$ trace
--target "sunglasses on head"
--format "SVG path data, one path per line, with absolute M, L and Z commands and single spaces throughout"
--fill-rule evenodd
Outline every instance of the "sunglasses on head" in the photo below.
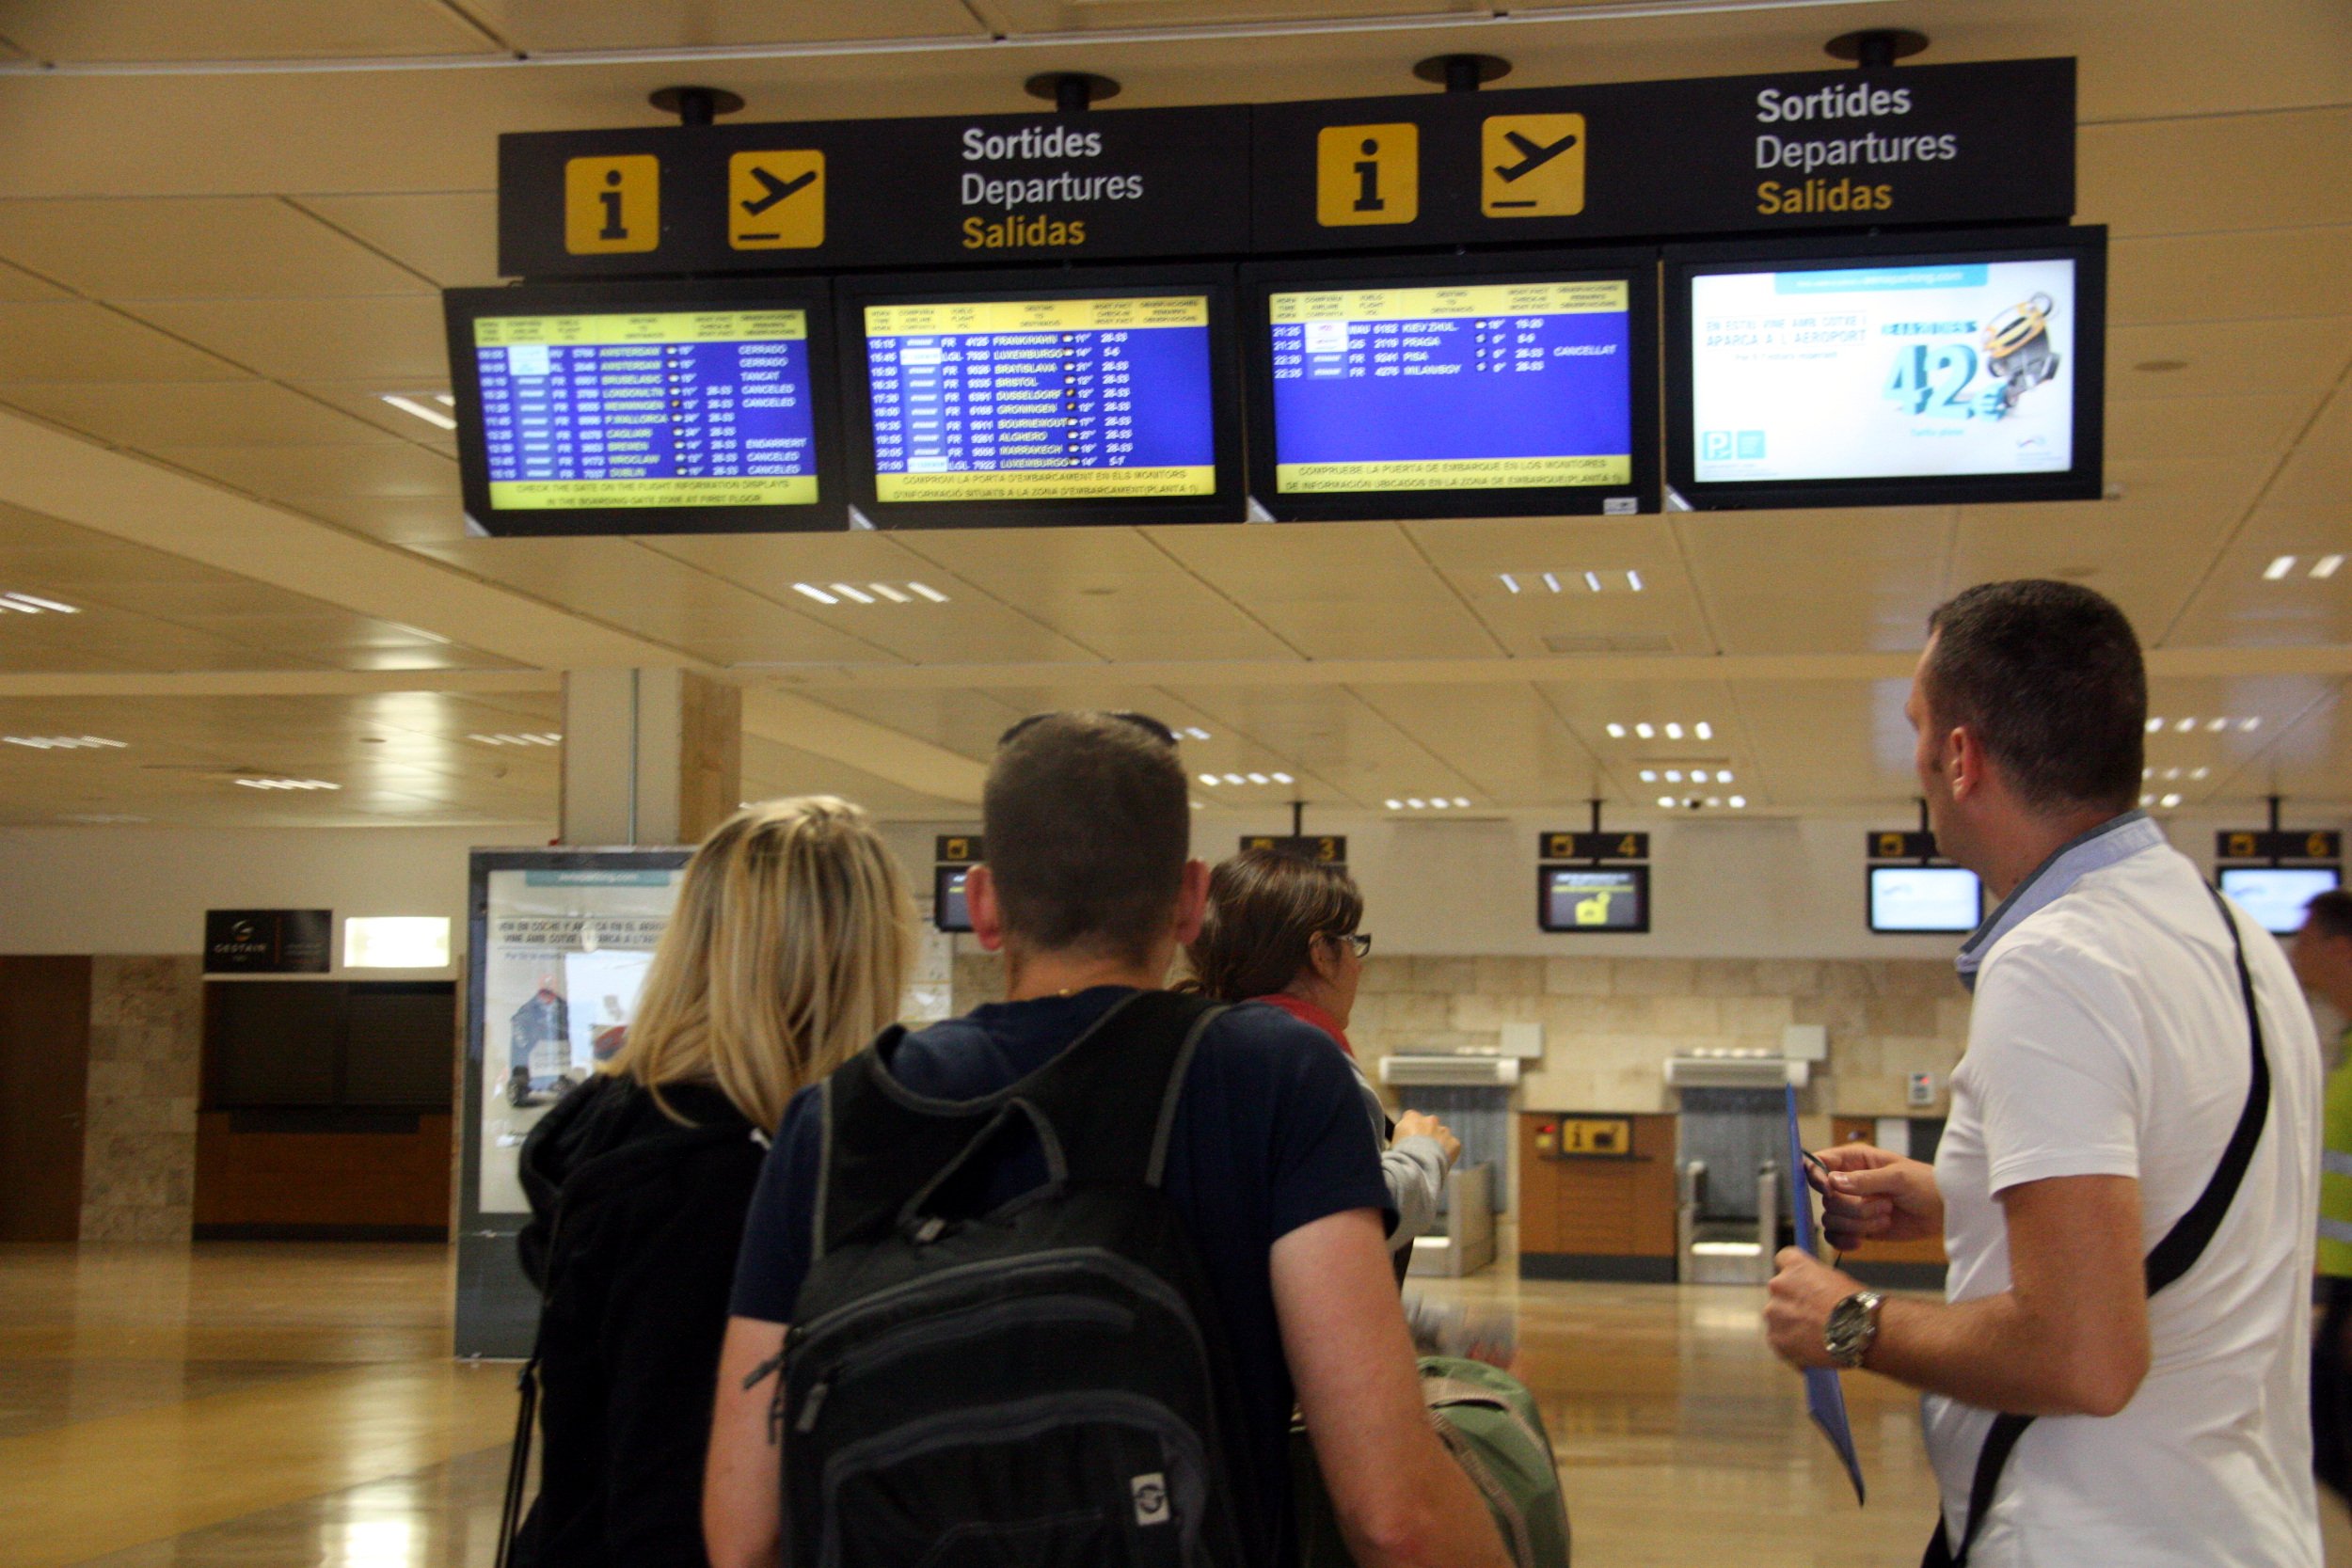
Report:
M 1172 730 L 1158 720 L 1138 712 L 1120 711 L 1107 714 L 1109 718 L 1136 726 L 1169 747 L 1178 746 L 1178 738 Z M 1006 730 L 999 738 L 998 747 L 1003 747 L 1038 723 L 1056 715 L 1050 713 L 1039 713 L 1024 719 Z
M 1325 932 L 1321 933 L 1336 943 L 1343 943 L 1353 947 L 1357 956 L 1360 958 L 1368 957 L 1372 946 L 1372 938 L 1369 933 L 1358 931 L 1343 933 Z

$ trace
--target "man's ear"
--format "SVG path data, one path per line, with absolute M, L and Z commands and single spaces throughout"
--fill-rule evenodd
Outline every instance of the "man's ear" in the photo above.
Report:
M 985 863 L 973 866 L 967 877 L 965 893 L 974 936 L 984 950 L 993 953 L 1000 951 L 1005 941 L 1001 911 L 989 869 Z
M 1173 934 L 1179 946 L 1187 947 L 1199 937 L 1205 917 L 1210 872 L 1207 863 L 1200 859 L 1190 859 L 1184 864 L 1175 913 Z
M 1969 800 L 1986 787 L 1986 759 L 1983 748 L 1972 730 L 1965 726 L 1956 726 L 1946 733 L 1942 741 L 1947 775 L 1955 801 Z

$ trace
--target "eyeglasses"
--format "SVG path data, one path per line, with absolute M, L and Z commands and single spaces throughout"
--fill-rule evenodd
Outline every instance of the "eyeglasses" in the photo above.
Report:
M 1119 711 L 1110 713 L 1105 716 L 1131 724 L 1172 748 L 1178 746 L 1178 737 L 1170 728 L 1156 719 L 1139 712 Z M 1004 732 L 996 744 L 1000 749 L 1035 725 L 1056 715 L 1052 713 L 1038 713 L 1021 720 Z
M 1353 947 L 1357 956 L 1360 958 L 1368 957 L 1372 946 L 1372 937 L 1368 932 L 1358 931 L 1343 933 L 1320 933 L 1336 943 L 1343 943 Z

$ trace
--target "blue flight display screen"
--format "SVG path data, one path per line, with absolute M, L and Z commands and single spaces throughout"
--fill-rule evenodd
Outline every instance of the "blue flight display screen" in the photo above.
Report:
M 1629 485 L 1632 476 L 1630 287 L 1621 280 L 1276 292 L 1269 299 L 1277 490 L 1290 495 Z
M 877 500 L 883 502 L 1011 501 L 1209 496 L 1217 488 L 1208 298 L 1198 295 L 870 304 L 865 310 Z

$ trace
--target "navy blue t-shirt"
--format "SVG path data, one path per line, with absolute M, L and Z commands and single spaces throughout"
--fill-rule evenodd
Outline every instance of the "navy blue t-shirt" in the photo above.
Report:
M 1390 1198 L 1355 1073 L 1330 1037 L 1271 1006 L 1243 1005 L 1210 1024 L 1197 1045 L 1179 1101 L 1165 1169 L 1165 1190 L 1190 1230 L 1219 1308 L 1239 1382 L 1247 1449 L 1232 1459 L 1251 1465 L 1265 1500 L 1280 1511 L 1274 1539 L 1289 1542 L 1288 1425 L 1295 1396 L 1282 1350 L 1270 1281 L 1270 1248 L 1279 1236 L 1320 1218 L 1354 1209 L 1390 1210 Z M 905 1037 L 884 1065 L 902 1085 L 932 1099 L 967 1100 L 993 1093 L 1042 1066 L 1131 991 L 1104 986 L 1071 996 L 991 1005 Z M 813 1207 L 820 1157 L 819 1102 L 813 1087 L 797 1095 L 787 1110 L 750 1212 L 734 1288 L 732 1311 L 739 1316 L 788 1324 L 810 1262 Z M 1046 1180 L 1042 1156 L 1033 1146 L 1002 1161 L 985 1202 L 1006 1202 Z

